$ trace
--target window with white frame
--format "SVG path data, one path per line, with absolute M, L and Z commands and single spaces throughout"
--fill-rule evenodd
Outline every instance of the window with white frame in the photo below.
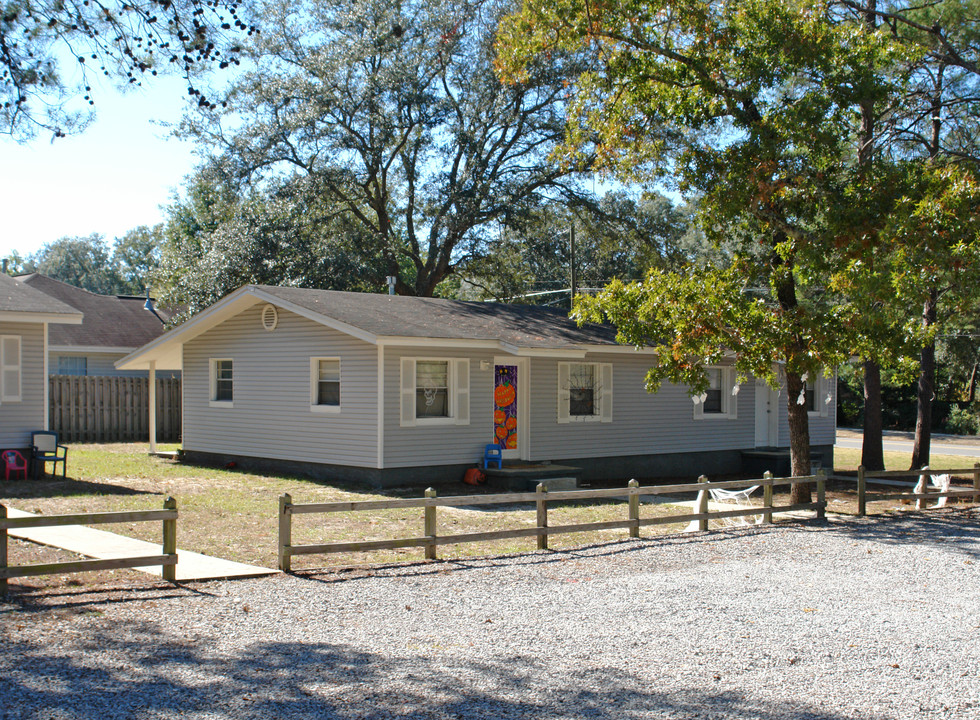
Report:
M 57 375 L 83 376 L 87 375 L 87 358 L 83 356 L 59 356 L 57 360 L 58 364 L 57 371 Z
M 709 385 L 708 389 L 700 396 L 696 398 L 694 409 L 695 419 L 725 418 L 737 418 L 737 395 L 734 368 L 726 367 L 708 367 L 706 369 Z
M 469 424 L 469 359 L 419 358 L 401 358 L 401 426 L 410 426 L 432 423 L 437 424 Z
M 233 389 L 233 359 L 211 359 L 210 388 L 210 397 L 212 405 L 231 405 L 234 396 Z
M 558 367 L 558 404 L 557 417 L 559 423 L 591 421 L 612 422 L 612 363 L 585 363 L 559 362 Z
M 21 336 L 7 335 L 9 336 L 0 336 L 0 402 L 19 402 L 22 398 L 21 385 L 22 381 L 21 360 Z
M 340 408 L 340 402 L 341 362 L 339 358 L 311 358 L 311 406 L 313 410 L 324 412 L 338 412 Z
M 819 376 L 815 378 L 807 378 L 804 382 L 804 386 L 803 397 L 805 405 L 809 414 L 815 416 L 827 416 L 829 403 L 830 394 L 827 388 L 827 384 L 823 377 Z

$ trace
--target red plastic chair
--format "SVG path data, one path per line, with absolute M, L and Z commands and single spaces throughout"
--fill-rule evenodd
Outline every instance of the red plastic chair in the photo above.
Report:
M 5 479 L 9 482 L 11 471 L 21 471 L 23 474 L 23 479 L 27 480 L 27 463 L 23 455 L 18 450 L 6 450 L 0 456 L 3 460 L 5 467 Z

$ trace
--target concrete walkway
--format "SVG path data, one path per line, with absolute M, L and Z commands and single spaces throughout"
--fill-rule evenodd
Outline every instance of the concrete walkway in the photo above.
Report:
M 34 542 L 63 549 L 96 559 L 108 559 L 161 554 L 161 545 L 143 541 L 80 525 L 61 526 L 8 530 L 9 535 Z M 253 577 L 277 574 L 277 570 L 220 559 L 184 550 L 178 548 L 178 562 L 176 566 L 176 580 L 183 581 Z M 13 518 L 35 516 L 31 513 L 8 507 L 8 517 Z M 149 566 L 134 569 L 153 575 L 160 576 L 162 572 L 161 566 Z

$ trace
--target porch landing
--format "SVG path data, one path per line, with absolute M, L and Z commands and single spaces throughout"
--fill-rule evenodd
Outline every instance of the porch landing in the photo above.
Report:
M 505 461 L 502 468 L 491 467 L 484 470 L 490 483 L 503 485 L 508 490 L 521 492 L 528 491 L 534 491 L 539 483 L 543 483 L 549 490 L 569 490 L 578 488 L 578 479 L 582 472 L 582 468 L 565 465 Z

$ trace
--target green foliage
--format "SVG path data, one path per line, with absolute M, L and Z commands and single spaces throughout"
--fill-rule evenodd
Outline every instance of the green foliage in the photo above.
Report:
M 678 264 L 685 255 L 681 245 L 690 225 L 690 208 L 676 206 L 666 197 L 657 193 L 643 193 L 637 198 L 622 192 L 610 192 L 598 204 L 573 207 L 553 205 L 532 209 L 519 218 L 511 218 L 512 227 L 505 227 L 488 255 L 470 260 L 461 271 L 468 283 L 478 288 L 480 297 L 529 303 L 568 304 L 568 294 L 551 294 L 570 287 L 570 227 L 575 226 L 577 288 L 599 288 L 614 278 L 625 280 L 641 280 L 647 267 L 663 267 Z M 548 295 L 532 295 L 546 291 Z
M 186 310 L 176 320 L 181 320 L 209 306 L 233 290 L 247 284 L 282 285 L 341 290 L 379 291 L 384 287 L 371 281 L 381 270 L 369 264 L 377 260 L 360 252 L 358 227 L 351 224 L 348 214 L 332 215 L 324 210 L 315 187 L 298 180 L 262 193 L 254 191 L 241 197 L 233 184 L 212 168 L 200 171 L 189 184 L 184 198 L 170 207 L 160 265 L 156 277 L 163 289 L 161 300 L 170 307 L 183 306 Z
M 258 9 L 264 22 L 262 35 L 246 49 L 252 67 L 232 81 L 221 108 L 204 110 L 184 123 L 184 131 L 220 154 L 224 166 L 237 179 L 280 186 L 300 178 L 316 188 L 324 215 L 338 216 L 354 233 L 362 255 L 370 258 L 364 280 L 382 286 L 386 275 L 396 275 L 398 293 L 430 296 L 447 276 L 474 258 L 486 256 L 502 222 L 551 200 L 580 198 L 585 194 L 572 180 L 573 171 L 550 165 L 547 156 L 564 138 L 565 66 L 548 65 L 531 72 L 520 86 L 503 86 L 493 71 L 493 45 L 499 14 L 512 6 L 505 0 L 485 0 L 389 3 L 378 0 L 291 0 L 267 3 Z
M 975 435 L 980 434 L 980 417 L 974 407 L 952 407 L 946 420 L 945 424 L 945 428 L 950 434 L 969 435 Z
M 680 271 L 651 270 L 644 281 L 631 283 L 615 281 L 595 297 L 577 297 L 573 317 L 581 321 L 599 322 L 607 320 L 617 326 L 619 343 L 657 349 L 656 364 L 647 374 L 647 391 L 656 391 L 663 381 L 688 385 L 695 396 L 708 388 L 705 367 L 733 360 L 741 383 L 749 376 L 760 378 L 777 388 L 783 371 L 812 377 L 847 360 L 839 339 L 847 336 L 848 314 L 800 306 L 788 311 L 772 305 L 765 297 L 748 291 L 745 278 L 753 274 L 739 261 L 727 268 L 688 267 Z M 788 353 L 786 349 L 800 347 L 798 352 Z
M 29 259 L 36 272 L 72 285 L 95 293 L 109 295 L 125 293 L 126 289 L 112 264 L 109 248 L 102 235 L 95 234 L 85 237 L 65 237 L 45 245 Z
M 239 0 L 109 0 L 105 2 L 63 2 L 59 0 L 5 0 L 0 6 L 0 133 L 27 140 L 41 130 L 51 131 L 56 138 L 83 128 L 91 117 L 91 107 L 95 105 L 94 80 L 103 76 L 129 84 L 141 84 L 142 80 L 158 74 L 179 72 L 187 79 L 189 95 L 204 105 L 210 102 L 192 79 L 193 74 L 211 66 L 225 67 L 238 63 L 238 47 L 233 33 L 251 34 L 252 29 L 238 18 Z

